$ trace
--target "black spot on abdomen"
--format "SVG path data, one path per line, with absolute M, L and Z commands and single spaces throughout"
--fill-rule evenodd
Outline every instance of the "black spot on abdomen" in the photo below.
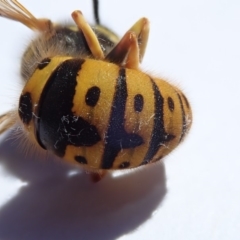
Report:
M 87 164 L 87 161 L 85 157 L 81 156 L 75 156 L 75 159 L 78 163 L 83 164 Z
M 141 112 L 143 108 L 144 102 L 143 96 L 141 94 L 137 94 L 136 96 L 135 94 L 134 101 L 134 110 L 137 112 Z
M 119 169 L 125 169 L 129 167 L 130 166 L 130 162 L 124 162 L 119 165 Z
M 171 112 L 175 111 L 174 110 L 174 102 L 172 98 L 170 97 L 169 96 L 167 100 L 168 102 L 168 107 Z
M 45 68 L 51 61 L 51 59 L 50 58 L 46 58 L 42 60 L 38 65 L 38 69 L 41 70 Z
M 90 88 L 90 90 L 89 88 L 85 97 L 85 101 L 88 106 L 94 107 L 97 103 L 99 99 L 100 95 L 100 88 L 96 86 L 93 87 Z

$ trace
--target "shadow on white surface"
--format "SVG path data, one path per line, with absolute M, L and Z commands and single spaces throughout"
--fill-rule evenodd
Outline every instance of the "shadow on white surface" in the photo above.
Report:
M 88 176 L 79 171 L 69 177 L 69 172 L 73 171 L 73 168 L 62 164 L 57 164 L 53 161 L 44 161 L 39 158 L 31 159 L 24 158 L 24 154 L 20 150 L 16 149 L 11 141 L 3 141 L 0 146 L 0 164 L 4 165 L 8 171 L 16 177 L 28 184 L 20 189 L 17 195 L 5 204 L 0 210 L 0 239 L 9 240 L 14 240 L 63 239 L 102 239 L 106 240 L 115 239 L 136 229 L 149 219 L 162 201 L 166 193 L 165 170 L 163 163 L 151 166 L 116 177 L 109 175 L 99 183 L 95 184 L 90 181 Z

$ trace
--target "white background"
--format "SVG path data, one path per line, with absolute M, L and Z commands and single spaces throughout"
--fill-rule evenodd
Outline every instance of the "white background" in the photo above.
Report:
M 0 240 L 77 239 L 119 239 L 123 240 L 152 239 L 169 240 L 173 239 L 196 240 L 209 239 L 213 240 L 230 239 L 240 239 L 240 147 L 239 143 L 240 125 L 240 0 L 183 0 L 179 1 L 129 0 L 114 1 L 100 0 L 100 14 L 102 23 L 114 30 L 121 36 L 136 21 L 143 16 L 148 17 L 151 23 L 151 29 L 149 43 L 142 68 L 147 71 L 162 76 L 181 87 L 188 97 L 193 109 L 193 124 L 190 134 L 180 147 L 164 159 L 163 163 L 143 168 L 138 171 L 131 171 L 126 175 L 115 177 L 110 175 L 97 184 L 91 183 L 86 175 L 79 170 L 55 161 L 38 158 L 26 153 L 26 146 L 16 147 L 21 140 L 12 135 L 8 142 L 9 133 L 1 136 L 0 153 Z M 0 64 L 1 68 L 0 87 L 0 102 L 1 114 L 16 105 L 21 89 L 19 73 L 21 54 L 33 34 L 30 30 L 18 23 L 0 18 Z M 36 1 L 22 0 L 23 5 L 38 17 L 47 17 L 55 21 L 70 20 L 70 12 L 80 8 L 89 21 L 94 24 L 91 1 L 77 0 L 58 1 L 48 0 Z

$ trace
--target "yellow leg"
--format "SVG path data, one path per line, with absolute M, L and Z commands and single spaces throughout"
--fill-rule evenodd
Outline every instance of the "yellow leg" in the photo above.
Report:
M 106 174 L 107 172 L 103 170 L 99 170 L 98 172 L 91 172 L 90 174 L 91 180 L 95 183 L 99 182 Z
M 133 25 L 126 33 L 120 41 L 106 57 L 107 60 L 114 63 L 119 64 L 128 68 L 134 69 L 138 69 L 139 63 L 141 62 L 144 55 L 147 44 L 149 32 L 149 22 L 146 18 L 142 18 Z
M 136 37 L 135 33 L 131 33 L 129 32 L 131 44 L 130 47 L 129 52 L 126 59 L 126 65 L 125 63 L 126 68 L 134 69 L 138 69 L 139 65 L 139 47 L 137 39 L 137 35 Z
M 114 48 L 106 57 L 106 59 L 117 64 L 119 64 L 125 67 L 133 69 L 138 69 L 139 63 L 139 48 L 136 35 L 132 32 L 127 32 L 120 41 Z
M 99 42 L 96 35 L 93 31 L 89 24 L 87 23 L 82 14 L 80 11 L 75 11 L 72 13 L 72 17 L 76 24 L 78 28 L 82 31 L 90 49 L 93 55 L 96 59 L 102 59 L 104 58 L 104 54 L 102 50 Z
M 146 48 L 148 40 L 149 32 L 149 20 L 146 18 L 142 18 L 136 22 L 129 30 L 128 32 L 134 32 L 136 35 L 138 40 L 139 50 L 139 59 L 141 63 L 146 49 Z

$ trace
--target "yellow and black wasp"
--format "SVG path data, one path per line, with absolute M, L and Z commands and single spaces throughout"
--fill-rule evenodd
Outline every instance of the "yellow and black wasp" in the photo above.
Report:
M 99 23 L 98 10 L 98 0 L 93 0 L 96 25 L 91 27 L 86 21 L 82 13 L 77 10 L 71 14 L 74 24 L 68 25 L 54 23 L 49 19 L 38 19 L 16 0 L 0 0 L 0 15 L 4 17 L 21 23 L 39 34 L 32 40 L 23 54 L 21 66 L 21 76 L 25 85 L 20 96 L 18 108 L 8 112 L 0 117 L 0 132 L 3 132 L 15 124 L 23 125 L 25 135 L 31 142 L 43 149 L 51 152 L 67 161 L 80 164 L 83 168 L 92 173 L 93 178 L 97 181 L 109 170 L 134 168 L 158 161 L 182 142 L 191 125 L 192 119 L 191 109 L 187 99 L 181 90 L 162 79 L 148 74 L 141 71 L 139 65 L 143 58 L 147 44 L 149 31 L 149 21 L 145 17 L 138 20 L 125 34 L 120 40 L 114 33 Z

